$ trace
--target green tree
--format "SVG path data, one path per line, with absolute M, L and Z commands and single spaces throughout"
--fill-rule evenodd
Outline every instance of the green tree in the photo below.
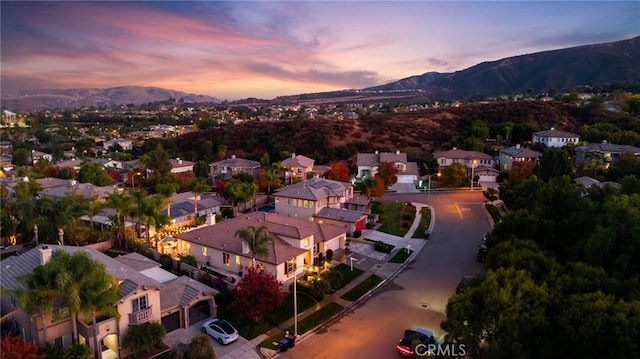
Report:
M 166 335 L 166 330 L 162 324 L 158 322 L 152 322 L 150 323 L 145 323 L 141 325 L 131 326 L 123 339 L 123 344 L 133 352 L 135 357 L 138 357 L 144 350 L 152 350 L 153 348 L 158 346 Z
M 209 336 L 205 335 L 199 335 L 192 338 L 189 343 L 185 355 L 185 359 L 202 359 L 200 358 L 216 359 L 214 348 L 212 346 Z
M 157 180 L 156 183 L 163 183 L 171 171 L 172 167 L 170 161 L 170 156 L 168 152 L 164 149 L 161 143 L 157 143 L 155 149 L 149 153 L 146 159 L 146 168 L 151 171 L 153 177 Z
M 244 229 L 240 229 L 235 232 L 235 236 L 239 238 L 248 248 L 252 258 L 251 266 L 255 266 L 255 258 L 258 257 L 266 258 L 269 253 L 268 246 L 269 243 L 273 244 L 275 240 L 273 238 L 269 233 L 267 228 L 264 226 L 250 226 Z
M 226 183 L 223 190 L 223 196 L 227 202 L 231 203 L 235 208 L 241 203 L 245 203 L 254 196 L 257 191 L 257 186 L 253 183 L 249 183 L 237 180 L 234 179 Z
M 194 165 L 193 170 L 194 173 L 197 178 L 208 179 L 210 171 L 210 169 L 208 163 L 204 161 L 196 161 Z
M 141 219 L 145 222 L 146 244 L 148 249 L 151 245 L 150 229 L 152 225 L 155 227 L 156 233 L 160 231 L 162 227 L 169 224 L 171 219 L 169 215 L 161 213 L 162 209 L 171 201 L 162 195 L 155 195 L 153 196 L 144 198 L 140 204 L 140 212 Z
M 548 180 L 555 177 L 561 177 L 567 175 L 572 176 L 574 172 L 574 169 L 571 158 L 565 150 L 553 147 L 548 147 L 538 159 L 538 164 L 535 169 L 536 175 L 544 181 Z
M 378 164 L 377 174 L 383 181 L 385 189 L 393 185 L 397 182 L 397 176 L 398 170 L 394 162 L 387 161 L 383 161 Z
M 466 169 L 464 165 L 460 163 L 454 163 L 450 165 L 443 168 L 441 172 L 440 181 L 443 186 L 460 187 L 464 185 L 466 181 L 467 177 L 467 173 Z
M 32 152 L 27 149 L 23 148 L 19 148 L 15 150 L 14 150 L 12 154 L 12 163 L 17 166 L 27 166 L 31 165 L 31 153 Z
M 122 247 L 123 243 L 126 248 L 126 218 L 129 213 L 131 213 L 132 207 L 132 198 L 127 194 L 114 191 L 106 197 L 106 204 L 107 206 L 116 210 L 116 215 L 110 218 L 118 241 Z
M 105 186 L 113 184 L 113 180 L 102 167 L 98 164 L 87 162 L 81 164 L 77 177 L 77 180 L 82 183 L 89 183 L 93 184 L 97 186 Z
M 25 286 L 23 287 L 9 289 L 12 295 L 17 301 L 24 312 L 32 316 L 37 313 L 42 318 L 44 342 L 45 344 L 49 342 L 47 321 L 46 317 L 52 317 L 54 301 L 59 293 L 52 278 L 56 275 L 50 271 L 50 267 L 40 266 L 36 266 L 31 273 L 24 274 L 17 279 Z

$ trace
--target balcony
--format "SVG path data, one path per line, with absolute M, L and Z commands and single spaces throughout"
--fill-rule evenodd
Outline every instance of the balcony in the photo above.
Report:
M 147 308 L 137 312 L 128 314 L 129 320 L 129 325 L 139 325 L 145 323 L 150 322 L 152 317 L 152 308 L 151 306 Z

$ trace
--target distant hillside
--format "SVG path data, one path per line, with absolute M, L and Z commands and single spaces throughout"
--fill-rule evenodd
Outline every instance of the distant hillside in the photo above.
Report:
M 199 95 L 153 87 L 126 86 L 103 89 L 95 88 L 73 89 L 46 89 L 23 91 L 12 93 L 2 93 L 2 106 L 14 110 L 34 110 L 76 108 L 81 107 L 123 105 L 131 104 L 138 105 L 145 103 L 164 101 L 171 99 L 182 100 L 186 103 L 201 103 L 205 102 L 220 103 L 219 99 L 209 96 Z
M 373 91 L 423 90 L 426 97 L 433 100 L 444 99 L 461 99 L 468 96 L 480 94 L 494 96 L 524 93 L 531 89 L 538 92 L 550 89 L 563 90 L 570 90 L 578 86 L 586 86 L 605 85 L 617 83 L 640 83 L 640 37 L 627 40 L 594 45 L 590 45 L 523 55 L 479 64 L 464 70 L 451 73 L 438 73 L 430 72 L 418 76 L 414 76 L 381 86 L 371 87 L 363 90 Z

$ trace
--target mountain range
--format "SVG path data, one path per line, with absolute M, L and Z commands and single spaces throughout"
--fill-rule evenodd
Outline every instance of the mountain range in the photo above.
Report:
M 548 51 L 506 58 L 496 61 L 484 62 L 463 70 L 450 73 L 429 72 L 379 86 L 356 90 L 350 90 L 277 97 L 272 100 L 256 100 L 265 103 L 293 103 L 336 100 L 336 102 L 351 101 L 355 102 L 381 98 L 381 93 L 394 94 L 390 96 L 401 96 L 402 92 L 415 92 L 414 96 L 430 101 L 462 99 L 474 95 L 495 96 L 525 93 L 531 90 L 538 92 L 551 89 L 566 91 L 582 86 L 597 86 L 617 84 L 640 84 L 640 36 L 627 40 Z M 14 110 L 33 110 L 133 104 L 137 105 L 174 99 L 190 103 L 220 103 L 219 98 L 151 87 L 123 86 L 105 89 L 94 88 L 34 90 L 2 93 L 2 107 Z

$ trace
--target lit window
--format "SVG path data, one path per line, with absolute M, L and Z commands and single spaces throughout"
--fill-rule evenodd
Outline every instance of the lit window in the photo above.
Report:
M 185 253 L 191 253 L 191 243 L 187 242 L 182 242 L 182 252 Z
M 305 238 L 303 244 L 304 242 L 304 247 L 308 247 L 310 243 L 310 242 L 309 238 Z
M 228 266 L 230 265 L 230 254 L 228 253 L 223 253 L 223 263 Z
M 203 256 L 207 256 L 207 247 L 202 247 L 202 254 Z

